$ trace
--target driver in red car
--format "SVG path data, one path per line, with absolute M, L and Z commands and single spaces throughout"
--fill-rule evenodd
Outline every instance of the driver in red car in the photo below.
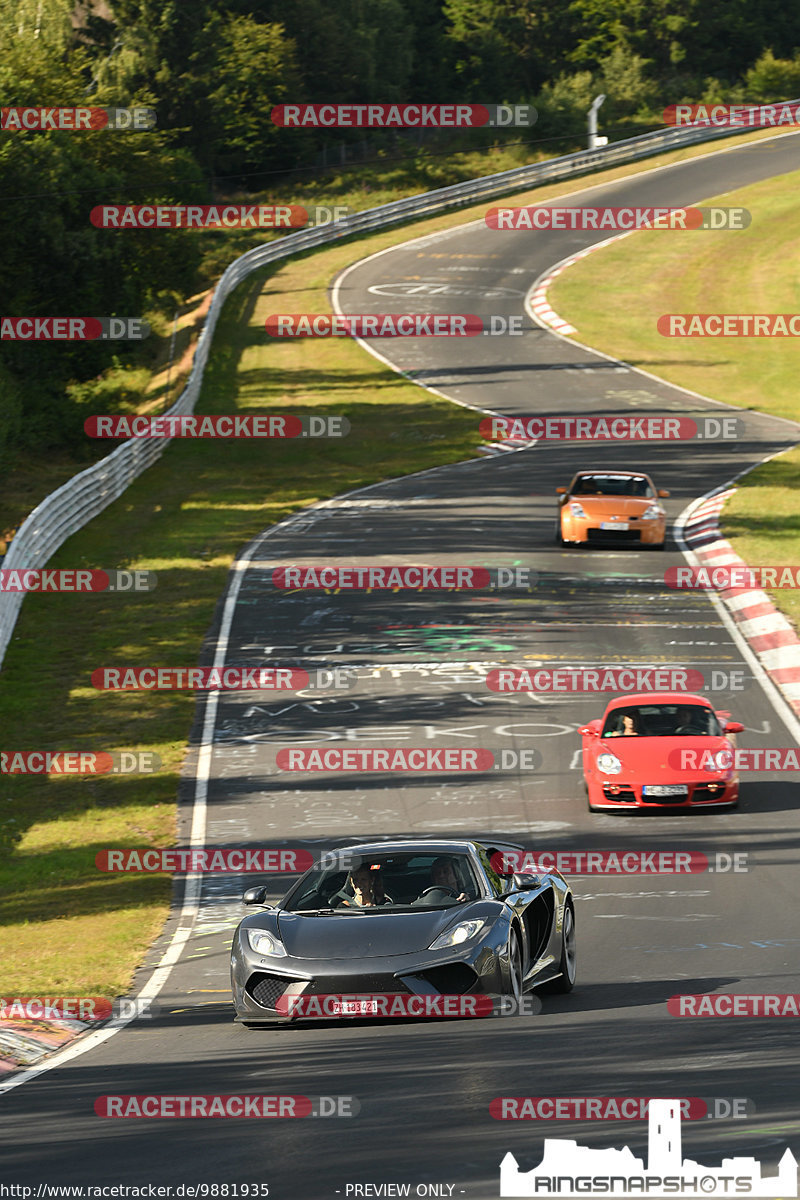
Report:
M 621 726 L 622 727 L 608 733 L 607 736 L 611 737 L 624 736 L 639 736 L 639 731 L 635 715 L 622 715 Z

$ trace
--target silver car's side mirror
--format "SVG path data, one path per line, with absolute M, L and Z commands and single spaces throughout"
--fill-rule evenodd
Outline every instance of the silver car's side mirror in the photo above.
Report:
M 246 905 L 261 905 L 265 907 L 273 907 L 270 905 L 266 905 L 265 900 L 268 889 L 264 886 L 248 888 L 242 896 L 242 903 Z

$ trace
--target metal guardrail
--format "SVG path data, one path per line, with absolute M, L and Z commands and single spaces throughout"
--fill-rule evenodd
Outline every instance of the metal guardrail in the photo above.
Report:
M 243 254 L 226 269 L 217 286 L 198 344 L 187 386 L 165 416 L 191 413 L 198 398 L 215 327 L 226 299 L 239 283 L 263 266 L 296 253 L 333 242 L 351 234 L 375 230 L 471 204 L 481 199 L 498 198 L 533 185 L 564 179 L 610 165 L 623 164 L 674 148 L 741 133 L 743 129 L 710 127 L 661 129 L 590 151 L 581 151 L 399 200 L 351 215 L 343 220 L 290 234 Z M 123 494 L 129 484 L 159 458 L 172 438 L 144 439 L 128 440 L 95 464 L 76 475 L 44 499 L 22 523 L 2 562 L 3 569 L 41 569 L 64 542 Z M 0 592 L 0 666 L 12 635 L 25 592 Z

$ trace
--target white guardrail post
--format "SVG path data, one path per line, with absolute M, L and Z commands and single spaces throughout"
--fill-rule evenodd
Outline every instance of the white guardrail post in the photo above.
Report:
M 623 164 L 674 148 L 742 132 L 741 128 L 709 127 L 660 129 L 591 151 L 581 151 L 475 180 L 467 181 L 353 214 L 344 220 L 290 234 L 245 253 L 233 262 L 220 277 L 197 347 L 186 388 L 165 415 L 192 413 L 200 391 L 214 330 L 225 300 L 239 283 L 264 265 L 351 234 L 375 230 L 521 190 L 531 185 L 564 179 L 608 165 Z M 63 543 L 123 494 L 131 482 L 160 457 L 171 438 L 133 438 L 47 496 L 27 517 L 12 540 L 1 567 L 11 569 L 40 569 Z M 7 649 L 25 593 L 0 591 L 0 666 Z

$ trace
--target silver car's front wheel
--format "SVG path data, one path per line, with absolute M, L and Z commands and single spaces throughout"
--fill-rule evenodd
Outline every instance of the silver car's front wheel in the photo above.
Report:
M 577 974 L 577 946 L 574 914 L 571 904 L 567 902 L 565 906 L 562 924 L 562 944 L 560 964 L 561 975 L 552 982 L 552 990 L 563 993 L 568 993 L 573 989 Z
M 507 951 L 508 961 L 508 994 L 518 1001 L 522 995 L 522 953 L 519 938 L 516 932 L 512 927 L 509 936 Z

